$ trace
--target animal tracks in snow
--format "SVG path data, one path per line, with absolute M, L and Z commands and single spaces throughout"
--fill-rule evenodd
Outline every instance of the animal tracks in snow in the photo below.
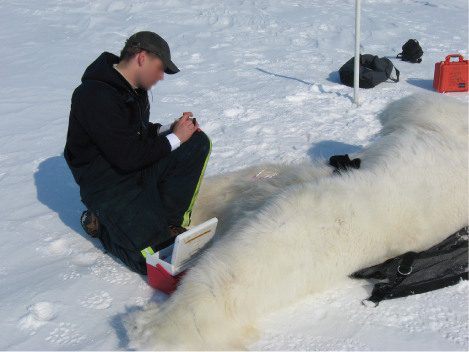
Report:
M 103 252 L 87 239 L 75 235 L 77 234 L 69 235 L 47 234 L 43 240 L 43 244 L 35 249 L 42 252 L 46 256 L 51 256 L 64 257 L 64 259 L 58 259 L 66 261 L 66 267 L 70 268 L 68 271 L 64 270 L 58 275 L 63 281 L 76 280 L 90 275 L 99 277 L 105 282 L 119 285 L 136 282 L 137 278 L 132 272 L 115 260 L 115 258 Z
M 113 303 L 113 299 L 108 292 L 104 291 L 99 291 L 101 292 L 96 292 L 88 295 L 83 298 L 78 300 L 79 303 L 86 308 L 93 309 L 99 309 L 97 310 L 105 309 L 109 308 L 112 304 Z
M 31 305 L 27 308 L 28 312 L 27 314 L 19 319 L 18 326 L 21 330 L 29 330 L 29 336 L 36 335 L 38 329 L 44 326 L 51 326 L 54 328 L 44 340 L 50 343 L 62 345 L 63 344 L 77 344 L 83 341 L 87 335 L 81 334 L 76 324 L 66 322 L 54 323 L 53 321 L 58 315 L 62 306 L 60 303 L 43 301 Z
M 305 351 L 329 351 L 333 350 L 354 351 L 366 351 L 370 350 L 365 344 L 353 339 L 344 339 L 330 338 L 318 336 L 313 336 L 305 334 L 270 334 L 266 337 L 270 342 L 262 346 L 262 350 L 266 351 L 277 350 L 279 345 L 283 346 L 282 349 L 288 351 L 296 351 L 300 350 Z
M 302 303 L 275 314 L 276 319 L 266 318 L 264 325 L 264 333 L 260 340 L 250 347 L 255 350 L 273 350 L 280 346 L 285 350 L 386 350 L 386 339 L 396 339 L 394 347 L 398 340 L 402 340 L 402 349 L 412 350 L 417 349 L 423 350 L 433 349 L 431 345 L 422 345 L 421 336 L 431 336 L 434 341 L 446 341 L 447 346 L 452 346 L 455 350 L 464 349 L 468 343 L 468 301 L 459 299 L 461 295 L 469 290 L 469 283 L 465 281 L 444 290 L 439 290 L 395 300 L 384 301 L 376 308 L 365 307 L 359 302 L 370 295 L 373 285 L 369 281 L 351 279 L 341 286 L 327 292 L 314 295 Z M 380 336 L 380 340 L 370 342 L 369 334 Z
M 54 330 L 50 332 L 48 337 L 44 339 L 50 343 L 60 345 L 77 344 L 81 343 L 86 338 L 86 334 L 81 334 L 77 327 L 77 324 L 61 322 Z
M 71 263 L 78 266 L 87 267 L 91 266 L 97 263 L 98 258 L 98 254 L 97 253 L 89 252 L 81 252 L 77 254 L 71 259 Z

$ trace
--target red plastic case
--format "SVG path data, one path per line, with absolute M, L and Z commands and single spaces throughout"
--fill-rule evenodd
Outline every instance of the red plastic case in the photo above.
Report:
M 448 55 L 445 62 L 440 62 L 435 64 L 435 68 L 433 86 L 439 93 L 448 92 L 461 92 L 468 91 L 468 83 L 469 79 L 468 74 L 468 60 L 464 60 L 462 55 Z M 451 62 L 450 59 L 454 57 L 460 58 L 459 61 Z

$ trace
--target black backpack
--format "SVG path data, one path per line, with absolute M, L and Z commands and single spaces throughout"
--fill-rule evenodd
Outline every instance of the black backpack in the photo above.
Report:
M 371 302 L 376 306 L 383 300 L 398 298 L 423 293 L 456 284 L 463 280 L 468 280 L 468 227 L 465 227 L 449 237 L 439 244 L 425 251 L 419 253 L 409 252 L 397 257 L 388 260 L 381 264 L 360 270 L 350 276 L 354 278 L 388 280 L 388 282 L 375 283 L 371 296 L 362 303 Z
M 391 78 L 391 76 L 394 66 L 390 60 L 384 57 L 380 58 L 376 56 L 368 54 L 360 55 L 359 80 L 359 88 L 372 88 L 388 79 L 390 79 L 395 82 L 399 82 L 400 71 L 396 69 L 397 79 Z M 342 66 L 339 70 L 340 79 L 342 83 L 353 88 L 354 82 L 354 56 Z
M 409 39 L 402 47 L 403 52 L 399 54 L 395 57 L 397 58 L 401 58 L 403 62 L 404 61 L 408 61 L 412 63 L 419 63 L 422 61 L 421 56 L 423 55 L 423 51 L 419 43 L 416 39 Z

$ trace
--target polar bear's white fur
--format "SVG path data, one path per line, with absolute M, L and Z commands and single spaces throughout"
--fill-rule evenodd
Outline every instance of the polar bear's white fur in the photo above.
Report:
M 409 251 L 419 251 L 429 248 L 468 224 L 468 109 L 466 103 L 434 92 L 414 95 L 392 103 L 378 116 L 383 126 L 379 140 L 350 157 L 362 159 L 361 168 L 337 175 L 324 161 L 317 165 L 282 166 L 266 165 L 217 176 L 203 182 L 192 220 L 197 224 L 214 216 L 219 218 L 218 232 L 222 236 L 187 273 L 176 292 L 165 303 L 148 305 L 144 310 L 132 313 L 127 324 L 131 348 L 143 349 L 219 350 L 244 348 L 256 339 L 256 323 L 261 316 L 293 303 L 309 294 L 321 291 L 342 280 L 355 271 Z M 264 175 L 277 171 L 278 175 L 269 179 L 252 178 L 265 167 Z

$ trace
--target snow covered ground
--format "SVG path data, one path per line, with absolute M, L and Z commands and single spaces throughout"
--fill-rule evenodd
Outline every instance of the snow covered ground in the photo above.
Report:
M 162 35 L 170 44 L 173 60 L 182 71 L 167 78 L 152 89 L 152 122 L 168 123 L 185 111 L 192 111 L 203 129 L 213 140 L 213 151 L 207 170 L 208 176 L 268 161 L 288 164 L 356 151 L 376 139 L 380 127 L 375 115 L 390 101 L 421 90 L 432 90 L 434 64 L 449 54 L 461 54 L 468 58 L 468 0 L 362 0 L 362 52 L 389 57 L 401 72 L 401 83 L 384 83 L 373 89 L 360 91 L 361 106 L 353 105 L 353 90 L 340 84 L 337 70 L 354 54 L 354 0 L 314 0 L 306 1 L 258 0 L 176 1 L 68 0 L 14 1 L 0 0 L 0 114 L 0 350 L 111 350 L 128 348 L 122 317 L 148 302 L 166 300 L 166 295 L 149 287 L 145 277 L 131 272 L 117 260 L 104 253 L 98 240 L 90 240 L 78 224 L 83 208 L 76 186 L 62 156 L 67 127 L 71 93 L 78 84 L 85 68 L 103 51 L 118 53 L 128 35 L 141 30 L 152 30 Z M 421 295 L 381 303 L 378 308 L 366 308 L 359 303 L 370 294 L 372 286 L 368 281 L 349 280 L 334 289 L 319 295 L 311 296 L 294 306 L 262 319 L 262 338 L 250 348 L 258 350 L 468 350 L 468 283 Z M 394 59 L 409 38 L 419 39 L 424 51 L 422 64 L 411 64 Z M 465 101 L 469 101 L 468 93 L 450 93 Z

